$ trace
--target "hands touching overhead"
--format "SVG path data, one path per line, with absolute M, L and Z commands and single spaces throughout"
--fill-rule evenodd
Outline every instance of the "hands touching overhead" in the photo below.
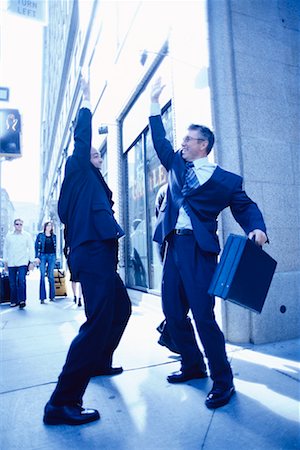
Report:
M 81 81 L 81 88 L 83 95 L 83 100 L 91 101 L 90 100 L 90 85 L 88 81 L 86 81 L 82 76 Z

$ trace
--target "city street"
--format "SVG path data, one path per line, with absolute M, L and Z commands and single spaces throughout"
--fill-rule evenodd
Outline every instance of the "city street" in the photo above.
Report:
M 209 410 L 204 405 L 205 397 L 211 386 L 211 379 L 195 380 L 179 385 L 171 385 L 165 380 L 168 374 L 179 369 L 178 357 L 157 344 L 158 334 L 156 327 L 162 319 L 159 297 L 152 296 L 151 300 L 141 299 L 133 304 L 133 313 L 120 345 L 115 354 L 114 366 L 123 365 L 124 373 L 114 377 L 107 376 L 92 378 L 84 398 L 84 406 L 100 409 L 101 421 L 81 426 L 47 426 L 42 423 L 43 408 L 53 390 L 64 361 L 70 343 L 85 318 L 83 309 L 74 304 L 70 288 L 68 292 L 69 297 L 57 297 L 54 303 L 39 304 L 38 295 L 39 271 L 35 270 L 28 278 L 28 300 L 26 309 L 10 308 L 8 304 L 0 304 L 1 322 L 1 370 L 0 409 L 1 419 L 0 450 L 20 449 L 25 450 L 97 449 L 118 450 L 201 450 L 255 450 L 300 449 L 299 406 L 299 380 L 300 340 L 285 341 L 266 345 L 226 345 L 235 376 L 236 394 L 228 405 L 215 411 Z

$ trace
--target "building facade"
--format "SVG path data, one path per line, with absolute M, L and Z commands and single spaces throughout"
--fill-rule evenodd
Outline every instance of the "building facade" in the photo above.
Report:
M 297 125 L 299 94 L 297 79 L 299 72 L 299 21 L 296 1 L 275 0 L 268 3 L 257 1 L 212 0 L 183 2 L 150 2 L 57 0 L 49 3 L 49 22 L 44 35 L 43 105 L 41 159 L 41 202 L 40 223 L 50 218 L 54 221 L 59 239 L 58 249 L 61 255 L 63 246 L 63 230 L 57 215 L 57 204 L 66 159 L 73 151 L 73 124 L 80 105 L 80 73 L 90 78 L 93 115 L 93 145 L 101 150 L 104 161 L 103 173 L 114 194 L 116 216 L 126 233 L 120 244 L 120 272 L 129 289 L 159 296 L 162 269 L 157 248 L 152 239 L 155 222 L 155 197 L 159 189 L 167 180 L 167 175 L 155 154 L 149 133 L 150 88 L 156 77 L 161 76 L 165 85 L 162 101 L 162 114 L 167 133 L 175 148 L 179 148 L 189 123 L 202 123 L 214 129 L 217 139 L 212 158 L 223 166 L 244 176 L 246 190 L 259 205 L 266 219 L 271 244 L 267 250 L 278 262 L 278 268 L 262 315 L 258 317 L 233 305 L 222 304 L 222 326 L 227 338 L 235 342 L 263 342 L 294 337 L 299 333 L 299 253 L 300 248 L 299 217 L 299 129 Z M 220 220 L 219 234 L 222 243 L 231 232 L 242 232 L 226 211 Z M 285 166 L 284 190 L 278 177 Z M 292 232 L 293 240 L 285 238 Z
M 15 215 L 14 213 L 15 218 L 21 218 L 24 222 L 23 229 L 31 234 L 34 240 L 39 232 L 43 229 L 38 228 L 38 220 L 39 208 L 37 204 L 29 202 L 14 202 L 13 205 L 15 209 Z M 11 223 L 11 229 L 15 229 L 14 228 Z
M 1 219 L 0 230 L 0 257 L 4 256 L 3 255 L 3 248 L 5 236 L 12 227 L 13 222 L 14 218 L 14 214 L 15 210 L 13 205 L 6 190 L 0 187 L 0 215 Z

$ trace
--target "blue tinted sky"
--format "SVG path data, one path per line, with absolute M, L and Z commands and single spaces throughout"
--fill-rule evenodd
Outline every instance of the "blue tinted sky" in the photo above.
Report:
M 2 166 L 1 186 L 6 189 L 12 202 L 17 201 L 22 201 L 38 203 L 39 197 L 39 181 L 40 173 L 39 169 L 40 151 L 40 118 L 41 84 L 42 44 L 42 36 L 43 26 L 39 23 L 8 13 L 1 10 L 1 42 L 0 65 L 0 85 L 10 88 L 10 103 L 0 101 L 0 108 L 18 108 L 22 117 L 22 145 L 23 157 L 12 161 L 3 161 Z

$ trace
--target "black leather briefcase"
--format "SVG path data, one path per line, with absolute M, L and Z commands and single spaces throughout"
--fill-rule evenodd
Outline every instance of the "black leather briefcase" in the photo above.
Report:
M 246 237 L 232 234 L 230 234 L 227 240 L 218 265 L 213 277 L 208 291 L 210 295 L 214 295 L 230 301 L 257 313 L 261 313 L 272 279 L 276 268 L 277 262 L 259 246 Z

